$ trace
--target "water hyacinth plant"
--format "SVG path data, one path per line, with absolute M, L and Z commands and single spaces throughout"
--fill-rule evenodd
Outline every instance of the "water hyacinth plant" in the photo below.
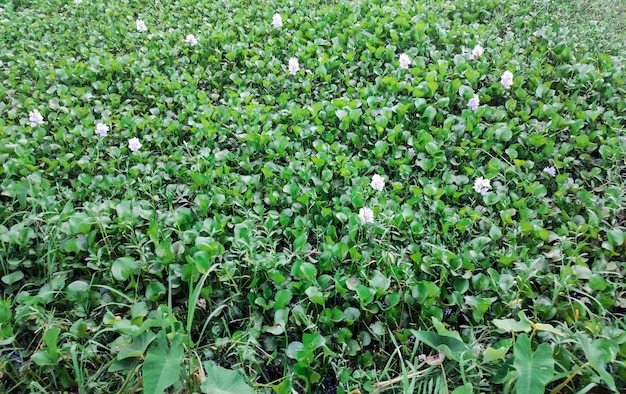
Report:
M 157 2 L 53 1 L 10 1 L 0 5 L 0 382 L 0 393 L 383 393 L 559 393 L 624 392 L 626 388 L 626 262 L 626 176 L 624 31 L 616 1 L 449 0 L 264 3 L 231 1 L 161 0 Z

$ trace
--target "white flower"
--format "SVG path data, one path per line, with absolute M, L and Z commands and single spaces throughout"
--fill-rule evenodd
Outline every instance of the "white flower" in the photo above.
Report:
M 476 45 L 473 49 L 470 55 L 470 59 L 474 60 L 483 55 L 484 51 L 484 48 L 480 45 Z
M 556 169 L 553 167 L 545 167 L 542 171 L 554 177 L 556 176 Z
M 409 154 L 415 154 L 415 149 L 413 147 L 409 147 L 407 151 L 408 151 Z
M 281 15 L 277 13 L 278 14 L 274 14 L 272 19 L 272 23 L 275 28 L 281 28 L 283 25 L 282 19 Z
M 109 130 L 109 128 L 107 125 L 100 123 L 98 123 L 96 127 L 95 133 L 101 136 L 102 137 L 106 137 Z
M 300 69 L 298 61 L 298 59 L 293 57 L 289 59 L 289 66 L 288 64 L 289 71 L 291 75 L 296 75 L 296 74 Z
M 501 84 L 502 84 L 504 88 L 508 90 L 511 86 L 513 82 L 513 74 L 509 71 L 508 70 L 504 72 L 501 78 Z
M 400 68 L 404 69 L 408 69 L 411 64 L 411 61 L 409 57 L 404 53 L 402 53 L 399 57 Z
M 468 102 L 468 108 L 475 111 L 479 106 L 480 104 L 479 98 L 477 94 L 475 94 Z
M 36 108 L 33 111 L 29 112 L 29 122 L 31 127 L 34 127 L 40 125 L 44 123 L 43 117 Z
M 198 43 L 198 41 L 197 40 L 193 34 L 190 34 L 186 36 L 184 41 L 188 44 L 192 46 L 196 46 Z
M 82 3 L 82 0 L 74 0 L 74 3 L 77 4 L 77 5 Z
M 144 32 L 148 30 L 146 25 L 145 24 L 143 20 L 139 19 L 137 19 L 136 22 L 136 29 L 141 32 Z
M 370 185 L 372 188 L 378 191 L 382 191 L 384 187 L 385 183 L 385 181 L 383 177 L 377 174 L 374 174 L 372 178 Z
M 490 191 L 491 187 L 490 181 L 491 180 L 480 177 L 475 180 L 473 188 L 476 192 L 481 194 L 484 195 L 488 192 Z
M 359 220 L 360 218 L 362 224 L 372 224 L 374 221 L 374 214 L 373 212 L 370 208 L 364 207 L 359 210 Z
M 135 138 L 131 138 L 128 142 L 128 145 L 129 149 L 133 152 L 137 152 L 141 147 L 142 146 L 137 137 L 133 137 Z

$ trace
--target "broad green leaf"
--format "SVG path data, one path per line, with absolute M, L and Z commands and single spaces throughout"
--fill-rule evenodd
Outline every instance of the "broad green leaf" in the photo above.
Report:
M 576 338 L 583 349 L 589 363 L 596 373 L 601 377 L 611 390 L 617 391 L 614 379 L 604 368 L 606 364 L 615 360 L 619 348 L 613 343 L 605 338 L 603 338 L 592 341 L 588 335 L 580 332 L 576 334 Z
M 517 321 L 513 319 L 494 319 L 492 322 L 497 328 L 506 332 L 529 332 L 532 330 L 530 322 L 526 320 Z
M 515 387 L 518 394 L 531 394 L 544 393 L 546 386 L 552 379 L 554 375 L 554 360 L 551 348 L 549 344 L 545 343 L 540 344 L 534 353 L 531 348 L 531 342 L 526 334 L 521 334 L 517 339 L 514 346 L 514 358 L 513 365 L 518 374 Z
M 128 279 L 128 277 L 134 273 L 136 269 L 139 265 L 139 262 L 130 257 L 121 257 L 114 261 L 111 267 L 112 274 L 115 279 L 121 281 Z
M 452 391 L 452 394 L 472 394 L 474 393 L 473 389 L 473 385 L 471 383 L 467 383 L 462 386 L 460 386 L 456 388 Z
M 504 347 L 496 349 L 492 347 L 487 347 L 483 352 L 483 362 L 489 362 L 502 359 L 507 353 L 509 349 L 508 347 Z
M 1 279 L 5 284 L 10 285 L 19 281 L 23 279 L 24 278 L 24 274 L 22 271 L 18 270 L 9 274 L 3 275 Z
M 11 306 L 11 302 L 8 300 L 0 300 L 0 324 L 8 322 L 11 319 L 12 315 Z
M 348 112 L 347 111 L 342 109 L 339 109 L 335 111 L 335 114 L 339 120 L 343 120 L 344 118 L 348 116 Z
M 307 242 L 307 233 L 305 232 L 300 235 L 294 240 L 294 251 L 298 251 L 303 249 Z
M 618 247 L 624 244 L 625 239 L 625 235 L 623 231 L 620 229 L 615 228 L 607 232 L 607 234 L 609 241 L 614 247 Z
M 505 125 L 505 126 L 498 127 L 495 132 L 495 136 L 497 140 L 502 141 L 510 141 L 512 138 L 512 134 L 513 136 L 511 129 Z
M 240 223 L 235 226 L 234 231 L 234 235 L 236 240 L 240 240 L 244 241 L 247 245 L 250 241 L 250 230 L 247 225 L 243 223 Z
M 428 331 L 411 330 L 417 341 L 422 342 L 436 350 L 440 350 L 444 352 L 447 358 L 457 361 L 467 355 L 473 354 L 473 350 L 466 344 L 464 342 L 450 336 L 441 335 Z
M 125 346 L 118 352 L 117 356 L 117 360 L 123 360 L 129 358 L 135 357 L 139 357 L 143 355 L 148 347 L 156 337 L 156 335 L 150 331 L 147 331 L 134 338 L 131 343 Z
M 61 354 L 58 349 L 57 343 L 58 339 L 61 329 L 58 327 L 50 327 L 45 333 L 43 337 L 43 341 L 46 346 L 43 350 L 40 350 L 32 354 L 31 358 L 37 365 L 41 366 L 52 365 L 56 365 L 58 361 Z
M 205 274 L 211 268 L 212 262 L 212 258 L 208 251 L 204 250 L 199 250 L 193 254 L 192 259 L 196 268 L 201 274 Z
M 380 291 L 385 291 L 389 288 L 391 283 L 391 279 L 388 278 L 383 275 L 380 271 L 376 270 L 374 274 L 374 275 L 370 281 L 370 284 L 375 290 Z
M 319 334 L 315 334 L 303 333 L 302 340 L 302 342 L 304 346 L 308 351 L 316 349 L 322 346 L 326 343 L 326 339 L 321 335 Z
M 318 287 L 314 286 L 309 286 L 305 291 L 305 293 L 313 303 L 316 303 L 320 305 L 324 306 L 325 302 L 325 298 L 323 293 L 322 293 Z
M 282 289 L 277 292 L 275 296 L 275 300 L 274 309 L 277 310 L 284 308 L 290 303 L 292 298 L 292 292 L 286 289 Z
M 246 383 L 244 379 L 238 372 L 214 365 L 208 362 L 204 364 L 206 378 L 200 387 L 203 393 L 210 394 L 255 394 L 254 390 L 249 386 Z
M 184 351 L 181 334 L 176 333 L 173 338 L 171 346 L 170 346 L 164 330 L 160 330 L 155 339 L 150 346 L 146 355 L 142 368 L 144 387 L 144 393 L 149 394 L 159 394 L 164 393 L 166 389 L 175 383 L 180 379 L 180 375 Z
M 89 232 L 91 228 L 93 222 L 93 218 L 83 212 L 79 212 L 70 217 L 68 221 L 71 234 L 85 234 Z
M 314 280 L 317 276 L 317 271 L 316 267 L 312 264 L 308 262 L 303 262 L 300 267 L 300 271 L 304 274 L 305 278 L 310 281 Z
M 66 297 L 71 301 L 78 301 L 83 299 L 87 297 L 89 293 L 90 285 L 84 281 L 78 280 L 69 284 L 66 289 Z
M 165 239 L 155 247 L 155 254 L 159 259 L 160 262 L 165 265 L 169 264 L 174 261 L 175 256 L 172 251 L 172 247 L 170 239 Z

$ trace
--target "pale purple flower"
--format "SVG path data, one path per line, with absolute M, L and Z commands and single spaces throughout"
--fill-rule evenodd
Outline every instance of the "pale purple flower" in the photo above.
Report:
M 296 74 L 300 69 L 298 61 L 298 59 L 294 57 L 293 57 L 289 59 L 289 66 L 288 64 L 289 71 L 291 75 L 296 75 Z
M 411 63 L 411 61 L 409 57 L 404 53 L 402 53 L 399 57 L 400 68 L 404 69 L 408 69 L 410 67 Z
M 468 108 L 475 111 L 479 106 L 480 104 L 479 98 L 477 94 L 475 94 L 468 102 Z
M 281 15 L 277 13 L 278 14 L 274 14 L 272 19 L 272 23 L 275 28 L 281 28 L 283 25 L 282 19 Z
M 415 149 L 413 147 L 409 147 L 407 150 L 409 154 L 415 154 Z
M 128 145 L 129 149 L 133 152 L 137 152 L 142 146 L 142 145 L 137 137 L 133 137 L 135 138 L 131 138 L 128 142 Z
M 146 25 L 143 20 L 139 19 L 137 19 L 136 22 L 136 29 L 141 32 L 144 32 L 148 30 Z
M 511 86 L 513 82 L 513 74 L 509 71 L 508 70 L 504 72 L 501 78 L 501 84 L 502 84 L 504 88 L 508 90 Z
M 372 178 L 370 185 L 372 188 L 378 191 L 382 191 L 384 189 L 385 181 L 383 177 L 377 174 L 374 174 Z
M 542 171 L 554 177 L 556 176 L 556 169 L 553 167 L 545 167 Z
M 190 34 L 186 36 L 184 42 L 192 46 L 195 46 L 199 43 L 193 34 Z
M 101 136 L 102 137 L 106 137 L 109 130 L 109 127 L 106 125 L 102 123 L 98 123 L 96 127 L 95 133 Z
M 374 214 L 373 212 L 370 208 L 364 207 L 359 210 L 359 218 L 362 224 L 372 224 L 374 221 Z
M 484 195 L 490 191 L 491 187 L 490 181 L 491 180 L 480 177 L 475 180 L 473 188 L 476 192 L 481 194 Z
M 471 52 L 470 57 L 472 60 L 476 59 L 484 54 L 484 48 L 480 45 L 476 45 Z
M 31 127 L 34 127 L 40 125 L 44 123 L 44 121 L 43 117 L 37 109 L 33 109 L 35 110 L 29 112 L 29 122 Z

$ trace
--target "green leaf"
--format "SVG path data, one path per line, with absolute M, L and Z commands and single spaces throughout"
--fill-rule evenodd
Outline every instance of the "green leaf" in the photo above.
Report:
M 422 342 L 436 350 L 440 350 L 443 351 L 447 358 L 457 361 L 464 357 L 467 354 L 474 354 L 471 348 L 461 340 L 448 336 L 441 335 L 428 331 L 411 330 L 417 341 Z
M 40 366 L 53 365 L 57 364 L 61 354 L 58 349 L 57 343 L 58 339 L 61 329 L 58 327 L 52 327 L 46 331 L 43 337 L 43 340 L 46 347 L 42 350 L 36 352 L 31 356 L 31 360 Z
M 530 332 L 532 328 L 531 327 L 530 323 L 526 320 L 517 321 L 513 319 L 495 319 L 491 322 L 499 329 L 506 332 Z
M 73 234 L 85 234 L 89 232 L 91 228 L 93 222 L 93 218 L 83 212 L 80 212 L 70 217 L 68 221 L 69 225 L 70 232 Z
M 285 308 L 291 301 L 292 297 L 292 292 L 286 289 L 282 289 L 277 292 L 275 296 L 275 300 L 274 309 L 277 310 Z
M 134 273 L 138 266 L 139 266 L 139 262 L 130 257 L 122 257 L 115 260 L 111 267 L 112 275 L 116 280 L 121 281 L 128 279 L 129 276 Z
M 307 233 L 305 232 L 294 239 L 294 251 L 298 251 L 303 249 L 307 242 Z
M 117 355 L 116 360 L 123 360 L 128 358 L 139 357 L 143 355 L 148 347 L 156 337 L 156 335 L 150 331 L 147 331 L 134 338 L 131 343 L 121 348 Z
M 304 274 L 305 278 L 310 281 L 314 280 L 317 276 L 317 271 L 316 267 L 312 264 L 308 262 L 303 262 L 300 267 L 300 271 Z
M 620 229 L 614 229 L 607 232 L 608 239 L 611 244 L 615 247 L 618 247 L 624 244 L 625 239 L 625 235 L 623 231 Z
M 422 115 L 421 120 L 426 122 L 430 124 L 434 119 L 437 113 L 437 111 L 434 107 L 430 106 L 428 106 L 424 111 Z
M 518 374 L 515 387 L 518 394 L 533 394 L 545 392 L 546 385 L 551 381 L 554 375 L 554 361 L 551 347 L 548 343 L 543 343 L 538 346 L 535 352 L 532 351 L 530 340 L 526 334 L 521 334 L 517 339 L 514 346 L 514 360 L 513 365 Z
M 90 287 L 89 283 L 84 281 L 78 280 L 69 284 L 66 289 L 66 297 L 71 301 L 78 301 L 84 299 L 88 296 Z
M 0 324 L 8 322 L 11 318 L 12 317 L 11 304 L 8 300 L 0 300 Z
M 197 270 L 202 274 L 206 273 L 211 268 L 212 262 L 212 258 L 208 251 L 204 250 L 201 250 L 194 253 L 192 259 Z
M 512 138 L 512 134 L 513 136 L 511 129 L 505 125 L 496 129 L 495 134 L 496 139 L 500 141 L 510 141 Z
M 254 394 L 254 390 L 246 384 L 244 379 L 238 372 L 214 365 L 208 362 L 204 364 L 206 378 L 200 387 L 203 393 L 212 394 Z
M 335 111 L 335 114 L 339 120 L 343 120 L 344 118 L 348 116 L 348 112 L 347 111 L 342 109 L 339 109 Z
M 159 259 L 161 263 L 165 265 L 169 264 L 174 261 L 175 257 L 174 253 L 172 251 L 172 247 L 171 242 L 168 238 L 157 245 L 155 249 L 155 254 Z
M 303 333 L 302 341 L 304 348 L 308 351 L 314 350 L 320 347 L 325 345 L 326 340 L 323 336 L 319 334 L 315 334 Z
M 499 348 L 487 347 L 483 352 L 483 362 L 489 362 L 502 359 L 507 353 L 509 349 L 509 347 L 503 347 Z
M 234 235 L 236 240 L 241 240 L 245 242 L 247 245 L 250 241 L 250 234 L 249 236 L 250 231 L 248 227 L 248 226 L 243 223 L 240 223 L 235 226 L 234 231 Z
M 182 344 L 182 335 L 175 333 L 170 347 L 164 330 L 160 330 L 147 352 L 142 368 L 144 387 L 144 393 L 149 394 L 159 394 L 164 393 L 166 389 L 175 383 L 179 380 L 184 352 L 184 348 Z
M 309 286 L 305 291 L 305 293 L 313 303 L 316 303 L 323 306 L 325 305 L 325 298 L 323 294 L 319 289 L 318 287 L 314 286 Z
M 370 281 L 370 285 L 376 290 L 381 291 L 385 291 L 389 288 L 391 283 L 391 279 L 388 278 L 383 275 L 380 271 L 376 270 L 373 277 Z
M 24 274 L 23 272 L 18 270 L 9 274 L 4 275 L 1 279 L 5 284 L 10 285 L 19 281 L 23 279 L 24 278 Z
M 452 394 L 471 394 L 475 391 L 473 391 L 473 387 L 471 383 L 467 383 L 462 386 L 460 386 L 456 388 L 452 391 Z
M 575 336 L 582 347 L 589 363 L 596 373 L 601 377 L 611 390 L 617 391 L 614 379 L 605 369 L 605 364 L 613 361 L 619 349 L 615 344 L 605 338 L 603 338 L 592 341 L 588 335 L 580 332 Z

